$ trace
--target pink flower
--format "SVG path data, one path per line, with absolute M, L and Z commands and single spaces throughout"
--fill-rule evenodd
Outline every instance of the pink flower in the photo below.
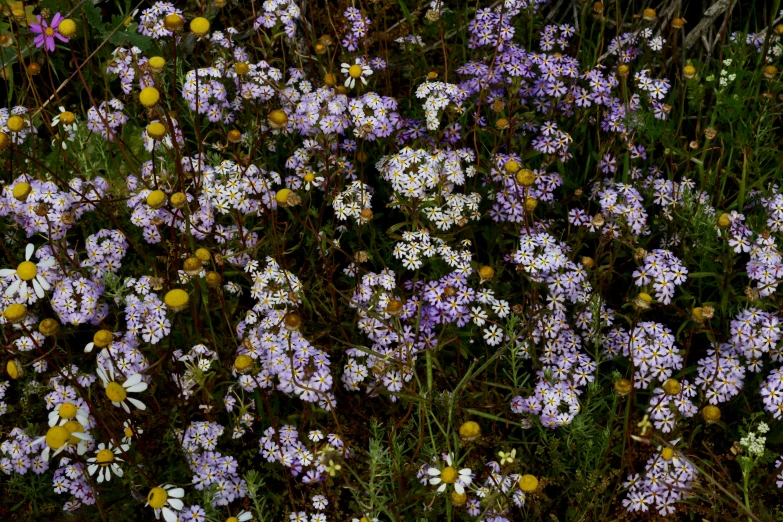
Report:
M 40 15 L 37 16 L 39 24 L 30 24 L 30 31 L 39 35 L 35 37 L 34 42 L 37 48 L 44 46 L 48 52 L 53 52 L 55 49 L 55 37 L 65 43 L 70 40 L 58 32 L 58 27 L 64 18 L 58 11 L 52 20 L 51 25 L 44 21 Z

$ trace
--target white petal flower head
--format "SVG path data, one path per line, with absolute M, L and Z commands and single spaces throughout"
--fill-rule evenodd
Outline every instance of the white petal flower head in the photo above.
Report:
M 439 485 L 437 491 L 440 493 L 445 492 L 449 485 L 453 485 L 454 490 L 460 495 L 464 493 L 466 487 L 470 485 L 472 481 L 472 473 L 469 468 L 465 468 L 458 470 L 452 465 L 452 459 L 450 455 L 446 455 L 444 459 L 446 466 L 441 468 L 435 467 L 430 467 L 427 472 L 430 477 L 430 485 Z
M 87 459 L 88 466 L 87 468 L 88 472 L 91 476 L 98 472 L 97 482 L 110 481 L 112 473 L 119 477 L 123 477 L 123 471 L 119 464 L 124 461 L 119 455 L 123 452 L 127 452 L 129 448 L 128 444 L 121 445 L 119 449 L 115 448 L 111 446 L 107 447 L 104 443 L 98 445 L 95 456 Z
M 142 375 L 138 373 L 134 374 L 129 377 L 122 383 L 117 382 L 115 372 L 111 366 L 108 370 L 101 365 L 98 365 L 96 372 L 103 383 L 106 394 L 112 404 L 118 407 L 122 407 L 127 413 L 130 413 L 128 402 L 140 410 L 146 410 L 146 405 L 142 402 L 129 396 L 128 393 L 138 393 L 147 389 L 147 383 L 142 381 Z
M 354 88 L 357 78 L 365 85 L 367 85 L 367 81 L 366 77 L 371 75 L 373 72 L 371 68 L 366 64 L 362 63 L 361 59 L 357 58 L 354 64 L 342 63 L 341 66 L 341 72 L 347 76 L 344 85 L 349 88 Z
M 169 484 L 150 489 L 147 499 L 147 505 L 153 507 L 156 519 L 159 519 L 161 514 L 166 522 L 177 522 L 178 518 L 176 511 L 181 511 L 184 506 L 182 499 L 184 495 L 184 489 L 175 487 L 174 485 Z
M 5 292 L 6 297 L 11 297 L 16 294 L 24 301 L 34 302 L 39 298 L 43 298 L 45 294 L 51 287 L 47 280 L 40 272 L 55 266 L 55 259 L 51 257 L 37 263 L 30 261 L 34 252 L 35 248 L 33 244 L 27 244 L 25 252 L 25 261 L 19 264 L 16 269 L 4 269 L 0 270 L 0 278 L 7 279 L 10 283 Z M 32 285 L 32 293 L 31 291 L 28 285 Z
M 50 456 L 55 456 L 68 448 L 76 446 L 78 455 L 83 455 L 86 451 L 87 447 L 87 443 L 91 441 L 92 437 L 84 432 L 84 427 L 77 421 L 72 419 L 64 425 L 50 427 L 45 435 L 34 440 L 32 445 L 36 446 L 43 443 L 44 448 L 41 454 L 42 460 L 49 460 Z
M 49 414 L 48 418 L 50 427 L 57 425 L 63 426 L 69 421 L 75 419 L 85 428 L 87 428 L 89 424 L 88 415 L 89 417 L 89 412 L 75 404 L 70 402 L 63 402 L 54 408 Z

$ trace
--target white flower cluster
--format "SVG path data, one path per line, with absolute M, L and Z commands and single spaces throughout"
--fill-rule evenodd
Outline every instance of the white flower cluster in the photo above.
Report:
M 395 258 L 401 259 L 405 268 L 415 270 L 422 266 L 422 258 L 429 258 L 439 255 L 450 266 L 466 274 L 470 272 L 470 262 L 472 255 L 468 249 L 458 250 L 448 246 L 443 239 L 431 236 L 427 231 L 407 232 L 402 234 L 403 241 L 396 243 L 392 253 Z
M 429 190 L 434 189 L 440 183 L 460 186 L 464 184 L 467 177 L 475 176 L 475 168 L 472 164 L 463 168 L 462 162 L 472 163 L 475 157 L 473 152 L 467 149 L 460 149 L 451 151 L 443 150 L 434 150 L 414 149 L 410 147 L 405 147 L 395 154 L 382 157 L 375 165 L 385 180 L 390 182 L 396 193 L 394 197 L 415 198 L 426 198 L 431 196 Z
M 371 210 L 371 197 L 373 192 L 373 188 L 365 184 L 358 181 L 354 181 L 343 191 L 336 196 L 332 203 L 336 216 L 342 221 L 346 220 L 351 216 L 357 223 L 363 219 L 368 220 L 369 217 L 362 218 L 362 210 Z
M 760 435 L 769 431 L 769 426 L 765 423 L 761 422 L 757 428 L 758 433 L 752 431 L 747 434 L 747 436 L 741 438 L 740 444 L 751 456 L 756 457 L 762 456 L 765 450 L 766 437 Z
M 417 88 L 416 95 L 417 98 L 426 98 L 424 104 L 427 128 L 430 130 L 437 130 L 439 126 L 439 121 L 440 111 L 444 109 L 452 102 L 458 110 L 462 110 L 461 103 L 460 88 L 456 85 L 438 81 L 434 82 L 429 81 L 422 84 Z

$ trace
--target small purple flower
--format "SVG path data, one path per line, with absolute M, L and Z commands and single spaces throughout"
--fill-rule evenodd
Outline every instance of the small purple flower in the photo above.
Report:
M 50 26 L 39 14 L 37 17 L 39 24 L 30 24 L 30 31 L 37 34 L 34 41 L 37 48 L 45 46 L 47 51 L 52 52 L 55 50 L 55 37 L 65 43 L 68 43 L 69 39 L 59 33 L 58 27 L 64 18 L 58 11 L 52 20 Z

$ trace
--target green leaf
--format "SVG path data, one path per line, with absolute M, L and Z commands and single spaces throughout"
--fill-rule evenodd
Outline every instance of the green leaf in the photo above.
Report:
M 85 2 L 82 6 L 84 12 L 88 21 L 89 25 L 98 30 L 102 30 L 104 25 L 102 19 L 100 9 L 91 2 Z

